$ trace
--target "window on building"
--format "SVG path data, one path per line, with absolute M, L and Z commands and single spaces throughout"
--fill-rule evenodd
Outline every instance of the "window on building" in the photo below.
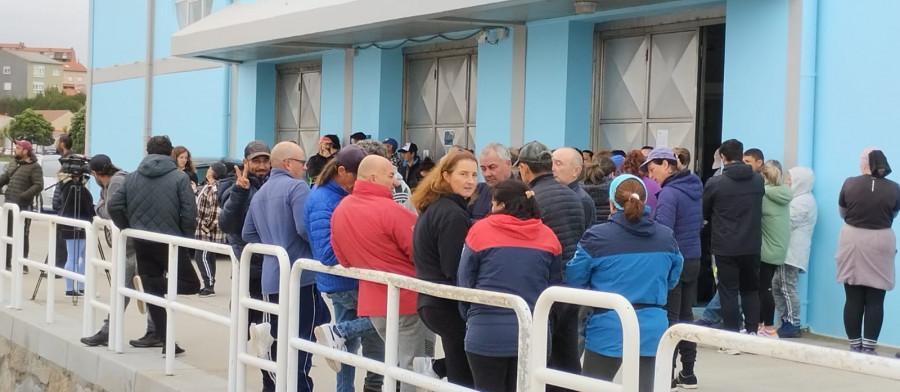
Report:
M 33 76 L 38 77 L 44 77 L 45 75 L 45 69 L 44 65 L 34 65 L 33 70 Z
M 80 76 L 76 78 L 77 82 L 83 82 L 83 77 Z
M 175 0 L 176 14 L 180 30 L 191 24 L 207 16 L 211 13 L 212 5 L 213 0 Z
M 33 91 L 35 94 L 39 94 L 44 92 L 44 83 L 42 82 L 33 82 Z
M 53 69 L 52 71 L 52 75 L 55 76 L 60 76 L 60 70 L 58 69 Z
M 67 76 L 67 80 L 68 82 L 72 82 L 73 81 L 73 77 L 71 76 Z
M 2 73 L 6 75 L 7 75 L 11 74 L 11 66 L 3 66 Z
M 4 82 L 3 86 L 3 90 L 6 91 L 11 91 L 11 82 Z

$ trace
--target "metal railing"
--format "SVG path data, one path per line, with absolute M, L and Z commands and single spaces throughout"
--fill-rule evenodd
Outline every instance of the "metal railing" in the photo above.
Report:
M 15 248 L 15 233 L 10 233 L 8 222 L 10 219 L 14 222 L 18 222 L 18 217 L 20 210 L 18 206 L 12 203 L 4 203 L 0 209 L 0 261 L 6 262 L 7 254 L 7 246 Z M 5 301 L 9 299 L 9 296 L 13 289 L 13 272 L 4 268 L 0 270 L 0 301 Z M 12 231 L 15 232 L 14 226 Z
M 298 349 L 316 355 L 320 355 L 362 369 L 385 375 L 383 389 L 389 391 L 396 390 L 396 380 L 433 391 L 472 391 L 471 389 L 421 375 L 405 369 L 398 367 L 399 329 L 399 290 L 404 289 L 438 297 L 511 309 L 516 313 L 519 325 L 519 333 L 517 387 L 518 391 L 531 391 L 530 380 L 527 374 L 529 367 L 529 344 L 531 340 L 532 318 L 529 306 L 521 297 L 509 294 L 437 284 L 405 276 L 379 271 L 338 266 L 326 266 L 315 260 L 307 259 L 297 259 L 291 268 L 290 287 L 290 296 L 291 300 L 288 342 L 289 347 L 287 369 L 296 369 L 298 365 Z M 384 284 L 387 286 L 387 298 L 385 344 L 385 359 L 383 363 L 321 345 L 314 342 L 299 338 L 299 318 L 295 316 L 299 311 L 299 302 L 293 299 L 299 298 L 299 278 L 303 269 Z M 298 376 L 296 371 L 288 371 L 288 390 L 296 390 Z M 283 341 L 279 340 L 279 349 Z
M 542 293 L 535 305 L 532 338 L 531 366 L 530 373 L 532 391 L 543 391 L 548 384 L 581 391 L 638 391 L 639 369 L 639 350 L 640 346 L 639 327 L 636 314 L 630 302 L 619 294 L 556 286 L 549 288 Z M 623 329 L 623 350 L 622 385 L 598 379 L 547 368 L 547 343 L 550 308 L 556 302 L 560 302 L 615 310 L 620 319 Z
M 124 344 L 123 324 L 124 320 L 124 297 L 129 297 L 133 299 L 164 308 L 167 316 L 165 350 L 165 375 L 174 375 L 176 314 L 183 313 L 227 327 L 229 331 L 229 359 L 228 363 L 229 383 L 229 391 L 234 391 L 236 386 L 235 379 L 236 356 L 238 344 L 236 322 L 237 316 L 235 307 L 232 307 L 231 314 L 226 316 L 206 310 L 183 304 L 178 301 L 178 279 L 179 247 L 197 249 L 230 256 L 232 260 L 232 274 L 240 273 L 231 246 L 176 236 L 131 229 L 126 229 L 119 232 L 114 243 L 116 256 L 113 268 L 115 277 L 113 281 L 111 297 L 117 297 L 112 301 L 115 305 L 114 314 L 110 321 L 110 330 L 115 336 L 115 351 L 122 353 Z M 125 277 L 126 243 L 129 238 L 166 244 L 168 248 L 167 292 L 164 298 L 125 287 Z M 238 291 L 238 280 L 232 279 L 232 300 L 236 299 L 235 295 Z
M 728 331 L 708 328 L 689 324 L 676 324 L 665 332 L 657 348 L 656 356 L 654 392 L 669 391 L 672 371 L 672 361 L 677 344 L 683 340 L 718 347 L 732 348 L 744 352 L 774 358 L 895 380 L 900 380 L 900 360 L 793 342 L 780 339 L 770 339 Z

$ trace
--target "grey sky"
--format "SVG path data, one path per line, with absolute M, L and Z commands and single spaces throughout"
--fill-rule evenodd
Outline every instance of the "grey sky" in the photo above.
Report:
M 57 47 L 66 48 L 71 47 L 75 49 L 78 60 L 87 66 L 88 62 L 87 53 L 89 37 L 89 0 L 0 0 L 0 21 L 0 42 L 9 43 L 24 42 L 26 46 L 35 47 Z

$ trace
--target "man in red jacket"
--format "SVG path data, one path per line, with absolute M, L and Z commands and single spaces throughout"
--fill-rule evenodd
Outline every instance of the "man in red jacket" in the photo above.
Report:
M 331 239 L 333 249 L 339 263 L 344 266 L 371 269 L 414 277 L 415 271 L 412 256 L 412 234 L 416 216 L 392 200 L 392 189 L 396 186 L 393 166 L 386 158 L 370 154 L 361 161 L 352 194 L 343 199 L 333 213 L 331 223 L 332 234 Z M 430 355 L 426 351 L 426 340 L 433 340 L 431 333 L 420 320 L 416 312 L 416 292 L 400 290 L 399 307 L 400 318 L 399 335 L 399 366 L 412 371 L 414 357 Z M 359 316 L 368 316 L 379 335 L 384 339 L 386 328 L 386 310 L 387 288 L 381 284 L 359 280 L 359 300 L 357 312 Z M 403 383 L 400 392 L 415 391 L 416 387 Z

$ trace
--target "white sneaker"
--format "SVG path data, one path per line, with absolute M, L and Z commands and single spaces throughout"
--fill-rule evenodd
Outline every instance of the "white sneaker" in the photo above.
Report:
M 440 379 L 440 377 L 434 372 L 433 367 L 434 359 L 431 357 L 415 357 L 413 361 L 413 368 L 414 372 L 424 376 L 436 379 Z
M 140 276 L 135 275 L 132 280 L 133 285 L 135 290 L 143 293 L 144 290 Z M 142 314 L 146 314 L 147 310 L 145 302 L 141 300 L 135 300 L 138 311 Z
M 267 359 L 268 357 L 268 353 L 275 340 L 271 334 L 271 324 L 267 322 L 258 324 L 255 323 L 251 324 L 249 329 L 250 337 L 248 341 L 248 352 L 260 358 Z
M 337 350 L 346 351 L 346 347 L 345 345 L 346 339 L 339 334 L 335 329 L 334 324 L 331 323 L 318 326 L 314 329 L 314 333 L 317 343 Z M 334 372 L 339 372 L 341 367 L 341 362 L 335 360 L 330 358 L 325 358 L 328 365 Z

